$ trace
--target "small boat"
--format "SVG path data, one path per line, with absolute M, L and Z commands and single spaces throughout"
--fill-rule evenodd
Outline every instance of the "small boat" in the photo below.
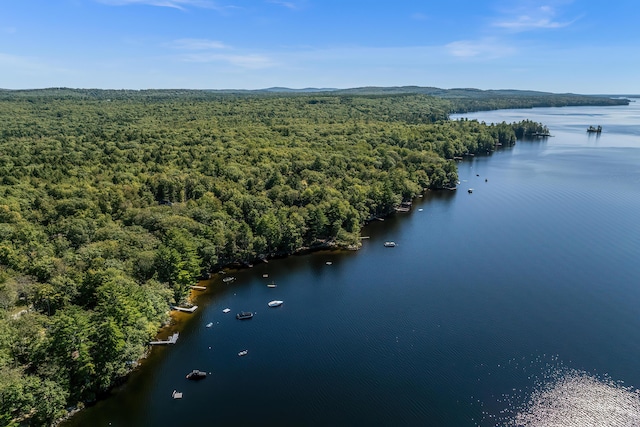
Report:
M 248 354 L 248 350 L 243 350 L 239 352 L 238 355 L 239 356 L 246 356 Z
M 210 322 L 206 324 L 207 329 L 208 328 L 211 328 L 213 326 L 213 322 Z
M 268 278 L 268 274 L 263 274 L 262 277 L 264 278 Z
M 234 281 L 236 277 L 230 276 L 228 277 L 223 278 L 223 282 L 225 283 L 229 283 Z
M 186 379 L 194 380 L 198 380 L 206 378 L 207 374 L 208 373 L 198 370 L 193 370 L 188 374 L 186 375 Z
M 279 300 L 272 300 L 274 301 L 270 301 L 268 304 L 269 307 L 277 307 L 282 305 L 283 303 L 283 301 Z
M 332 262 L 331 261 L 327 261 L 326 264 L 327 265 L 332 265 Z
M 595 126 L 590 126 L 587 128 L 587 132 L 592 133 L 601 133 L 602 131 L 602 126 L 598 125 L 600 126 L 594 127 Z
M 277 286 L 275 282 L 272 282 L 268 284 L 267 287 L 272 288 L 278 287 Z
M 175 399 L 181 399 L 183 397 L 183 393 L 181 392 L 177 392 L 175 389 L 172 393 L 172 397 Z
M 418 211 L 421 212 L 423 211 L 423 208 L 419 208 Z
M 384 241 L 384 246 L 387 247 L 395 247 L 396 245 L 396 243 L 392 241 L 386 241 L 385 243 Z
M 252 312 L 248 312 L 242 311 L 236 315 L 236 318 L 239 320 L 243 320 L 250 319 L 253 317 L 253 313 Z
M 469 188 L 468 191 L 468 193 L 473 193 L 473 189 L 471 188 Z
M 230 308 L 225 308 L 224 310 L 223 308 L 223 313 L 229 313 L 231 311 Z

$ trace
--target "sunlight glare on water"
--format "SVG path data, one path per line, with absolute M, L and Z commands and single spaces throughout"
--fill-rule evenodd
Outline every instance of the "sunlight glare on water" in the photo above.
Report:
M 550 382 L 533 392 L 524 407 L 517 409 L 515 416 L 504 425 L 510 427 L 632 427 L 640 425 L 640 391 L 624 386 L 609 379 L 600 379 L 583 372 L 572 370 L 561 370 L 554 373 L 555 380 Z

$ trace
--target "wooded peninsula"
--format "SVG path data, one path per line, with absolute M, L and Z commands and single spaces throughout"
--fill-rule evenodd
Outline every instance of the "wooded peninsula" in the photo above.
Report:
M 36 90 L 0 90 L 0 425 L 49 425 L 70 410 L 91 403 L 124 378 L 148 352 L 148 343 L 169 319 L 170 306 L 181 303 L 199 278 L 226 266 L 248 264 L 314 247 L 359 248 L 361 228 L 372 219 L 392 213 L 396 207 L 426 191 L 447 191 L 457 187 L 456 159 L 472 154 L 481 156 L 514 144 L 518 138 L 549 133 L 545 125 L 529 121 L 490 124 L 449 118 L 452 113 L 494 109 L 578 105 L 622 105 L 629 100 L 594 96 L 518 91 L 402 87 L 295 91 L 276 89 L 260 91 L 129 90 L 86 90 L 59 88 Z

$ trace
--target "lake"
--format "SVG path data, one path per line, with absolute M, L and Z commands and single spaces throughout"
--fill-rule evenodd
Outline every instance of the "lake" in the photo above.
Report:
M 415 201 L 412 211 L 370 224 L 363 231 L 363 248 L 356 252 L 324 252 L 282 259 L 231 273 L 237 280 L 225 285 L 220 274 L 198 298 L 199 310 L 184 315 L 177 344 L 154 349 L 141 368 L 109 398 L 75 416 L 66 426 L 254 425 L 305 426 L 364 425 L 479 426 L 511 425 L 618 426 L 640 425 L 640 286 L 640 101 L 627 106 L 545 108 L 480 112 L 463 116 L 489 123 L 530 119 L 547 124 L 553 137 L 524 141 L 488 156 L 471 158 L 458 164 L 461 183 L 457 192 L 432 192 Z M 198 383 L 184 379 L 193 368 L 211 373 Z M 243 310 L 255 312 L 252 320 L 237 321 L 234 314 Z M 588 125 L 603 125 L 602 134 L 587 134 Z M 269 308 L 266 303 L 276 299 L 285 301 L 281 307 Z M 171 399 L 174 389 L 183 393 L 182 400 Z M 396 248 L 383 247 L 384 241 L 396 241 Z M 277 289 L 265 286 L 274 279 Z

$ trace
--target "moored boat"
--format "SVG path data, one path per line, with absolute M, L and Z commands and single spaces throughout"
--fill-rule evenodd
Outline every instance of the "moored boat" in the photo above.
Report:
M 267 286 L 267 287 L 272 288 L 278 287 L 277 286 L 275 282 L 270 282 Z
M 248 350 L 243 350 L 239 352 L 238 355 L 239 356 L 244 356 L 248 354 Z
M 236 318 L 239 320 L 243 320 L 250 319 L 253 317 L 253 313 L 252 312 L 248 312 L 242 311 L 236 315 Z
M 387 247 L 395 247 L 396 245 L 396 243 L 392 241 L 386 241 L 385 243 L 384 241 L 384 246 Z
M 269 307 L 277 307 L 282 305 L 283 303 L 283 301 L 279 300 L 272 300 L 274 301 L 270 301 L 268 304 Z
M 194 370 L 187 374 L 186 377 L 187 379 L 194 380 L 198 380 L 206 378 L 207 374 L 206 372 L 198 370 Z

